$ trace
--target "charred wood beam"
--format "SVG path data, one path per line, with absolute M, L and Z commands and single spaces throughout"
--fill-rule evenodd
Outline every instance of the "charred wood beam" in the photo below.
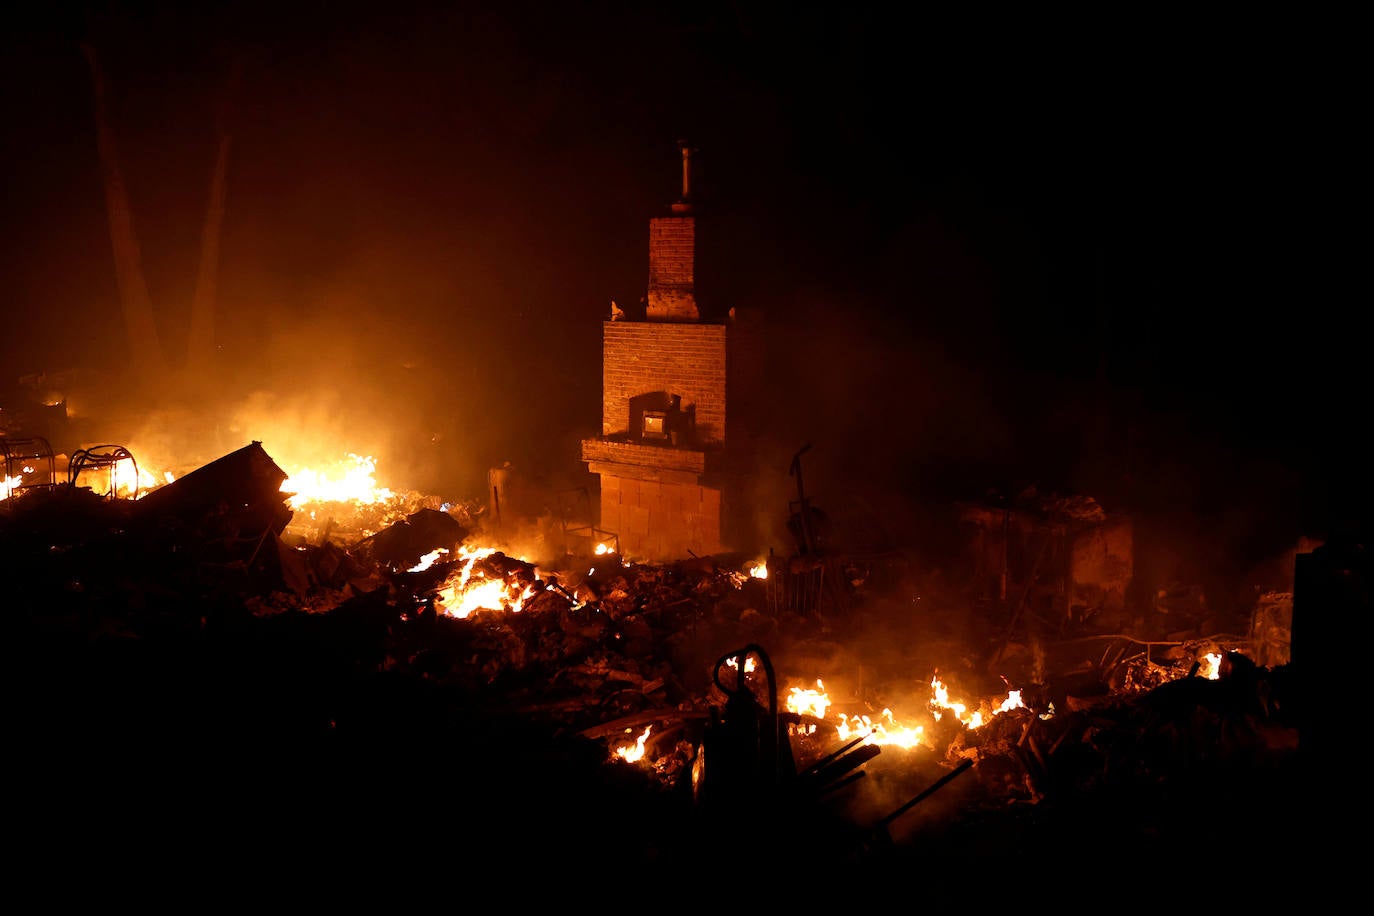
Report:
M 844 744 L 839 748 L 817 761 L 800 774 L 804 778 L 808 778 L 819 771 L 866 739 L 870 735 L 866 733 L 857 736 Z
M 800 786 L 817 791 L 822 791 L 831 783 L 837 780 L 881 754 L 880 745 L 871 744 L 862 746 L 832 760 L 822 767 L 811 770 L 806 778 L 800 781 Z
M 601 739 L 649 724 L 660 723 L 675 723 L 696 720 L 706 720 L 709 716 L 708 712 L 686 711 L 674 708 L 662 708 L 639 712 L 584 729 L 579 734 L 583 737 L 594 739 Z

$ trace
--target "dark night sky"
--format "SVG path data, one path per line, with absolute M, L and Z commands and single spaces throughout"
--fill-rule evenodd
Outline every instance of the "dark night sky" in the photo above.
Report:
M 1337 255 L 1313 221 L 1313 149 L 1293 140 L 1320 127 L 1310 35 L 1293 23 L 1251 21 L 961 20 L 928 13 L 730 4 L 147 3 L 49 4 L 7 24 L 4 61 L 7 183 L 3 347 L 8 376 L 70 366 L 118 367 L 125 354 L 93 128 L 90 79 L 76 41 L 88 38 L 102 53 L 149 287 L 173 351 L 193 285 L 219 89 L 232 60 L 241 63 L 218 293 L 222 352 L 253 384 L 296 399 L 337 391 L 359 411 L 356 429 L 386 421 L 394 435 L 444 443 L 425 472 L 463 485 L 501 458 L 579 472 L 576 441 L 599 430 L 600 324 L 611 299 L 634 304 L 647 284 L 647 222 L 678 194 L 678 138 L 698 149 L 694 196 L 720 257 L 712 281 L 729 303 L 763 316 L 771 337 L 769 435 L 783 489 L 789 455 L 807 441 L 811 495 L 834 510 L 882 503 L 884 487 L 920 500 L 987 488 L 1082 488 L 1116 510 L 1132 500 L 1206 520 L 1224 543 L 1317 532 L 1368 503 L 1356 485 L 1357 347 L 1313 260 Z

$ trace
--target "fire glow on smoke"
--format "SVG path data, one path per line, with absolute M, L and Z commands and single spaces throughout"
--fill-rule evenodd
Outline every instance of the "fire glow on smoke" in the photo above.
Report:
M 377 463 L 373 457 L 350 453 L 344 458 L 323 467 L 300 466 L 288 471 L 280 490 L 289 495 L 289 505 L 294 511 L 315 503 L 350 503 L 360 506 L 381 504 L 394 498 L 393 490 L 378 485 L 375 476 Z M 174 472 L 139 465 L 131 456 L 109 465 L 83 471 L 74 484 L 98 493 L 124 499 L 141 498 L 153 490 L 176 480 Z M 11 491 L 31 482 L 30 478 L 39 473 L 39 468 L 24 465 L 19 475 L 0 477 L 0 499 L 6 498 Z

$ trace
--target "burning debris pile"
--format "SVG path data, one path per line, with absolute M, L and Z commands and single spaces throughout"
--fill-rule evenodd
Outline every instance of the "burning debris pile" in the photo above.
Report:
M 257 441 L 134 500 L 59 484 L 0 501 L 3 590 L 22 687 L 18 754 L 41 799 L 34 814 L 40 830 L 60 833 L 77 818 L 98 832 L 136 816 L 211 845 L 244 828 L 297 852 L 445 844 L 471 858 L 512 865 L 538 851 L 566 862 L 617 868 L 814 856 L 851 866 L 907 859 L 973 868 L 1002 849 L 1045 868 L 1113 850 L 1123 856 L 1216 843 L 1219 818 L 1236 830 L 1281 829 L 1287 822 L 1297 738 L 1287 669 L 1257 666 L 1242 649 L 1202 639 L 1152 647 L 1120 634 L 1079 633 L 1055 679 L 1022 682 L 987 670 L 981 645 L 1009 655 L 1003 626 L 976 627 L 955 594 L 929 594 L 916 615 L 909 595 L 868 595 L 840 613 L 779 608 L 759 560 L 725 555 L 650 566 L 609 554 L 560 557 L 542 566 L 482 544 L 481 516 L 468 507 L 392 500 L 358 521 L 296 503 L 287 477 Z M 879 664 L 861 651 L 874 640 L 900 656 Z M 748 852 L 719 838 L 742 828 Z M 1099 663 L 1080 664 L 1090 643 Z M 932 637 L 943 624 L 959 639 Z

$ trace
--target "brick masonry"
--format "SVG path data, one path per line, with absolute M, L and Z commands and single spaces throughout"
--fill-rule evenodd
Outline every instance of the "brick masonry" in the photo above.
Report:
M 666 472 L 674 472 L 684 475 L 682 479 L 696 479 L 706 470 L 706 455 L 703 451 L 621 440 L 594 439 L 584 441 L 582 447 L 582 460 L 603 465 L 624 465 L 624 472 L 633 476 L 659 476 Z M 632 468 L 643 468 L 643 473 L 635 474 Z
M 604 323 L 603 370 L 603 437 L 582 442 L 582 458 L 601 481 L 599 527 L 617 534 L 622 555 L 660 560 L 721 552 L 721 489 L 700 483 L 707 470 L 708 451 L 721 449 L 725 422 L 726 329 L 719 325 L 610 321 Z M 698 448 L 681 448 L 635 440 L 630 431 L 630 398 L 659 390 L 682 395 L 684 406 L 695 405 Z
M 695 267 L 696 261 L 695 218 L 690 216 L 651 218 L 649 241 L 649 277 L 647 301 L 647 318 L 657 321 L 697 321 L 700 315 L 695 293 Z
M 606 321 L 603 336 L 603 436 L 627 435 L 630 431 L 630 398 L 658 390 L 681 395 L 684 408 L 694 404 L 697 442 L 706 449 L 723 445 L 726 427 L 727 359 L 727 328 L 720 324 Z
M 601 478 L 601 527 L 618 535 L 622 555 L 665 559 L 685 557 L 690 553 L 707 555 L 721 552 L 720 531 L 721 494 L 719 490 L 698 485 L 639 479 L 603 474 Z

